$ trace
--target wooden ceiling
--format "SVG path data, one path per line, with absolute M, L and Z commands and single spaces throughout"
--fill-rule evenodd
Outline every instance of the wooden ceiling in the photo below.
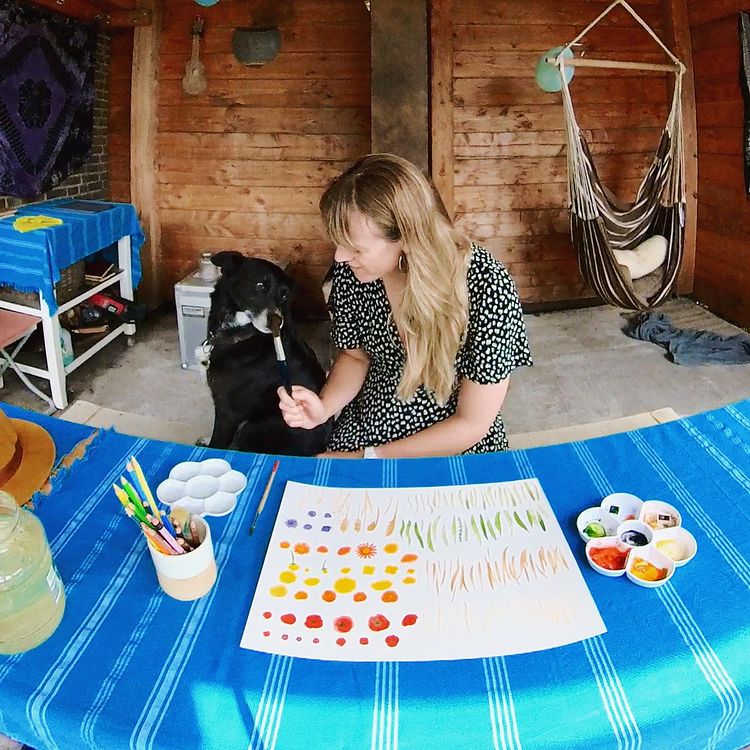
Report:
M 31 4 L 41 6 L 60 13 L 86 21 L 98 20 L 108 26 L 115 27 L 130 27 L 138 25 L 149 25 L 151 17 L 150 12 L 142 8 L 143 3 L 138 0 L 29 0 Z

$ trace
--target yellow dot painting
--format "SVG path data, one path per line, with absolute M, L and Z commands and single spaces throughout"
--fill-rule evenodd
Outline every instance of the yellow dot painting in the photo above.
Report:
M 356 581 L 351 578 L 344 577 L 336 580 L 333 585 L 333 588 L 339 593 L 349 593 L 356 588 Z
M 396 553 L 398 550 L 398 544 L 394 543 L 389 543 L 384 546 L 383 549 L 385 553 L 392 554 Z
M 297 576 L 293 572 L 289 571 L 283 571 L 279 576 L 279 580 L 284 583 L 292 583 L 296 580 Z
M 307 586 L 311 586 L 311 587 L 319 585 L 320 581 L 320 579 L 316 577 L 309 577 L 304 580 L 304 582 Z
M 279 598 L 286 596 L 287 592 L 287 588 L 285 586 L 278 585 L 271 587 L 269 593 L 273 596 Z
M 364 565 L 362 569 L 362 573 L 367 575 L 371 575 L 373 574 L 375 569 L 374 566 L 370 565 Z
M 294 571 L 298 570 L 300 566 L 298 564 L 294 563 L 290 563 L 288 567 L 289 567 L 289 569 Z
M 402 580 L 404 584 L 412 584 L 416 583 L 416 579 L 413 577 L 406 577 Z
M 372 586 L 373 589 L 380 591 L 391 588 L 392 584 L 391 580 L 378 580 L 373 583 Z
M 391 575 L 395 575 L 398 571 L 398 566 L 390 565 L 385 567 L 385 570 L 386 574 Z
M 341 569 L 341 573 L 343 574 L 347 574 L 351 572 L 351 568 L 347 567 L 345 567 Z

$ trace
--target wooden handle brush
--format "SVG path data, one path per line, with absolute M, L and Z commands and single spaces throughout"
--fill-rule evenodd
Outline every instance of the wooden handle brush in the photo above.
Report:
M 282 382 L 287 393 L 292 397 L 292 387 L 287 363 L 281 337 L 281 329 L 282 319 L 280 315 L 272 312 L 268 314 L 268 321 L 271 329 L 276 356 Z

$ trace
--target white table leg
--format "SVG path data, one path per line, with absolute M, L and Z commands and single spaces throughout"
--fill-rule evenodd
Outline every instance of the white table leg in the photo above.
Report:
M 58 409 L 64 409 L 68 404 L 66 389 L 66 375 L 63 362 L 59 320 L 57 314 L 50 315 L 49 308 L 46 302 L 40 295 L 41 317 L 47 365 L 49 376 L 52 399 Z
M 133 301 L 134 297 L 132 274 L 131 251 L 131 239 L 128 234 L 118 240 L 118 265 L 121 270 L 126 271 L 119 283 L 120 295 L 125 300 Z M 126 335 L 131 336 L 135 335 L 136 329 L 134 324 L 126 324 L 124 331 Z

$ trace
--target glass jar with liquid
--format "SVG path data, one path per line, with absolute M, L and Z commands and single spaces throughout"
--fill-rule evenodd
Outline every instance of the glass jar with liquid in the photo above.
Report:
M 63 584 L 54 565 L 44 529 L 38 518 L 29 511 L 19 507 L 13 497 L 5 492 L 0 491 L 0 654 L 12 654 L 26 651 L 44 642 L 56 629 L 62 618 L 65 606 L 65 596 Z

